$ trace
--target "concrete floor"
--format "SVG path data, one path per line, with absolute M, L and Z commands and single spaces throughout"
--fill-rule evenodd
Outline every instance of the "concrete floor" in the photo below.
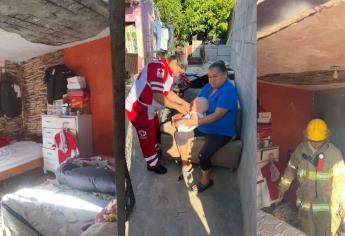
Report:
M 133 147 L 128 146 L 126 150 L 134 150 L 128 159 L 128 164 L 136 199 L 136 205 L 126 227 L 128 236 L 201 236 L 205 235 L 224 236 L 238 236 L 243 235 L 242 230 L 242 223 L 241 206 L 238 185 L 237 187 L 236 173 L 232 173 L 226 169 L 218 168 L 214 169 L 213 176 L 215 185 L 203 193 L 199 194 L 188 191 L 183 183 L 177 181 L 177 177 L 180 173 L 179 166 L 174 162 L 163 160 L 165 165 L 168 169 L 168 174 L 161 176 L 147 171 L 145 165 L 138 143 L 136 135 L 134 135 Z M 199 168 L 195 167 L 195 179 L 199 179 L 200 175 Z
M 3 196 L 7 194 L 12 193 L 22 188 L 28 187 L 32 187 L 40 184 L 44 182 L 48 179 L 50 179 L 55 178 L 53 174 L 49 172 L 45 175 L 44 176 L 43 169 L 41 168 L 37 168 L 35 169 L 27 172 L 2 181 L 0 181 L 0 200 L 1 200 Z M 1 221 L 0 222 L 0 236 L 2 231 Z M 1 208 L 0 210 L 0 215 L 1 213 Z
M 55 178 L 53 174 L 49 172 L 46 174 L 43 173 L 43 169 L 41 168 L 37 168 L 35 169 L 2 181 L 0 181 L 0 199 L 6 194 L 14 192 L 22 188 L 27 187 L 32 187 L 40 184 L 44 182 L 48 179 L 50 179 Z

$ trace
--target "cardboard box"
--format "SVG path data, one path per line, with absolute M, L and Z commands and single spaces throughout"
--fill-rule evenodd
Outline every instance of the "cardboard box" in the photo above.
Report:
M 258 120 L 257 122 L 261 124 L 267 124 L 271 123 L 271 112 L 259 112 Z

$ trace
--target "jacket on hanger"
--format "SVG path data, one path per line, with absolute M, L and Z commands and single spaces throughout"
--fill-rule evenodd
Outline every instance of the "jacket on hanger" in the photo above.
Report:
M 3 78 L 0 82 L 0 109 L 1 113 L 2 113 L 8 117 L 13 118 L 20 115 L 22 110 L 22 103 L 20 87 L 19 86 L 9 74 L 4 74 Z
M 44 80 L 47 84 L 47 99 L 49 104 L 53 104 L 53 101 L 56 100 L 62 99 L 63 95 L 67 92 L 67 78 L 75 76 L 75 73 L 71 70 L 65 65 L 61 64 L 62 65 L 58 65 L 50 67 L 46 69 L 45 74 Z

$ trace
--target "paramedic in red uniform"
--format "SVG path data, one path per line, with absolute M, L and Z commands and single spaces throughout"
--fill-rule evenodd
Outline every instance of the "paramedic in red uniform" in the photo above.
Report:
M 183 70 L 183 64 L 173 55 L 166 59 L 164 58 L 150 62 L 142 70 L 130 91 L 126 99 L 126 114 L 128 119 L 136 129 L 138 136 L 142 152 L 146 162 L 148 171 L 152 171 L 158 174 L 165 174 L 168 170 L 159 163 L 157 152 L 158 148 L 159 126 L 159 121 L 157 113 L 162 106 L 173 109 L 185 115 L 189 110 L 189 104 L 182 99 L 172 91 L 173 77 L 178 76 Z

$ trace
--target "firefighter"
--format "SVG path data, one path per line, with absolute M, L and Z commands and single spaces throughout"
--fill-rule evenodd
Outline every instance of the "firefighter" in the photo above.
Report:
M 320 119 L 313 119 L 308 124 L 305 132 L 306 140 L 298 146 L 292 155 L 284 174 L 279 183 L 279 191 L 282 196 L 288 189 L 296 176 L 299 183 L 297 194 L 297 200 L 296 204 L 298 208 L 301 228 L 308 236 L 331 236 L 335 235 L 340 225 L 341 220 L 344 216 L 345 191 L 345 167 L 343 158 L 339 149 L 329 142 L 329 131 L 326 123 Z
M 177 110 L 179 112 L 185 114 L 189 111 L 190 107 L 191 106 L 171 90 L 173 82 L 173 77 L 178 76 L 183 72 L 184 66 L 174 54 L 167 59 L 163 58 L 150 62 L 144 67 L 127 96 L 125 105 L 126 113 L 128 119 L 136 129 L 140 144 L 147 166 L 147 170 L 159 174 L 165 174 L 168 170 L 159 162 L 157 152 L 159 148 L 159 120 L 157 114 L 158 111 L 162 106 Z

